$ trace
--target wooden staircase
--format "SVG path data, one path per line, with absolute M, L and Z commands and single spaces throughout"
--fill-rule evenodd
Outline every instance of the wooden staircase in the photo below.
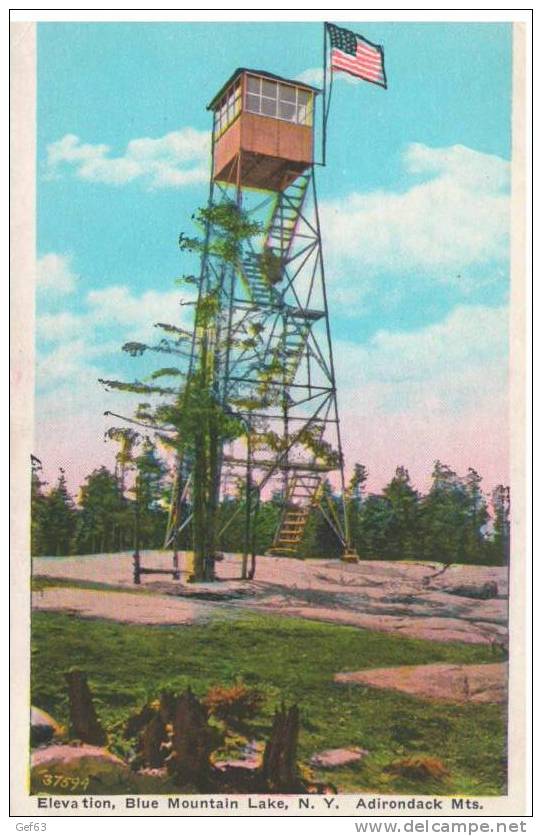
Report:
M 293 382 L 302 359 L 307 339 L 309 329 L 306 324 L 298 325 L 294 323 L 290 319 L 284 332 L 283 361 L 284 375 L 285 383 L 289 384 Z
M 272 546 L 268 553 L 275 555 L 291 556 L 295 554 L 303 538 L 311 510 L 318 502 L 320 497 L 322 481 L 322 475 L 318 473 L 305 472 L 296 474 L 292 477 L 282 518 Z
M 288 189 L 278 194 L 267 229 L 266 239 L 261 253 L 250 252 L 245 254 L 241 263 L 241 271 L 253 303 L 263 307 L 279 304 L 281 293 L 274 289 L 272 282 L 265 274 L 265 258 L 268 253 L 276 260 L 279 275 L 288 258 L 297 227 L 310 180 L 310 175 L 302 175 Z
M 287 260 L 300 216 L 310 180 L 310 175 L 302 175 L 284 191 L 279 193 L 268 228 L 268 232 L 265 247 L 273 252 L 283 263 Z
M 279 296 L 265 277 L 262 270 L 261 257 L 258 253 L 246 253 L 242 260 L 241 268 L 245 283 L 248 287 L 252 302 L 258 306 L 266 307 L 276 305 L 279 300 Z

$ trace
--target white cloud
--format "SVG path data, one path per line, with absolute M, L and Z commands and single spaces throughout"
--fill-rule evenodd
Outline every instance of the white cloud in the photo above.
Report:
M 336 342 L 335 351 L 341 423 L 346 456 L 349 469 L 357 461 L 367 464 L 371 477 L 370 490 L 377 490 L 389 480 L 398 465 L 406 465 L 417 487 L 427 490 L 434 461 L 439 458 L 461 473 L 474 466 L 485 478 L 486 487 L 509 482 L 508 438 L 508 312 L 506 308 L 477 305 L 460 305 L 441 321 L 413 331 L 379 331 L 363 347 L 356 343 Z
M 39 314 L 37 321 L 37 334 L 42 344 L 40 348 L 40 359 L 37 365 L 37 383 L 41 392 L 63 384 L 73 387 L 68 399 L 73 406 L 76 390 L 101 376 L 108 377 L 107 373 L 94 367 L 94 359 L 98 357 L 107 365 L 112 357 L 118 356 L 123 342 L 134 341 L 155 344 L 164 334 L 153 326 L 159 321 L 190 329 L 192 308 L 180 306 L 181 294 L 179 290 L 162 291 L 150 290 L 137 294 L 124 285 L 116 285 L 88 292 L 82 300 L 83 308 L 80 312 L 63 311 Z M 186 291 L 182 291 L 183 300 L 188 301 Z
M 47 383 L 47 384 L 56 383 L 73 379 L 79 376 L 89 357 L 89 347 L 83 338 L 62 343 L 40 359 L 37 364 L 37 378 L 40 384 Z
M 401 276 L 412 273 L 466 289 L 482 277 L 486 284 L 489 276 L 501 277 L 508 257 L 509 235 L 509 205 L 508 188 L 510 167 L 508 162 L 495 156 L 480 153 L 459 145 L 446 148 L 430 148 L 416 142 L 407 148 L 403 158 L 404 171 L 419 181 L 403 191 L 354 192 L 345 198 L 325 201 L 321 208 L 327 259 L 336 273 L 350 276 L 348 283 L 351 288 L 389 272 Z
M 405 152 L 404 159 L 406 170 L 414 174 L 448 175 L 458 182 L 472 189 L 478 188 L 491 193 L 507 190 L 510 182 L 510 165 L 508 161 L 493 155 L 481 153 L 460 145 L 442 148 L 431 148 L 420 143 L 411 143 Z
M 295 79 L 299 81 L 315 87 L 323 87 L 324 79 L 323 67 L 308 68 L 300 73 Z M 364 84 L 368 83 L 357 77 L 351 75 L 345 72 L 335 72 L 333 75 L 333 84 L 337 81 L 341 82 L 345 82 L 349 84 Z M 331 71 L 328 70 L 327 77 L 327 84 L 330 85 Z
M 366 411 L 375 415 L 411 412 L 426 417 L 460 413 L 473 407 L 485 409 L 490 401 L 506 411 L 508 356 L 508 311 L 506 307 L 471 306 L 461 305 L 452 310 L 444 320 L 414 331 L 393 332 L 380 330 L 364 346 L 354 343 L 339 342 L 336 346 L 338 386 L 341 401 L 347 412 Z
M 94 325 L 104 327 L 116 327 L 122 333 L 126 333 L 131 340 L 151 340 L 157 336 L 153 323 L 162 322 L 180 324 L 180 320 L 186 309 L 180 307 L 181 293 L 177 290 L 160 292 L 152 290 L 138 295 L 133 294 L 127 286 L 111 286 L 103 289 L 91 291 L 87 294 L 88 318 Z
M 44 340 L 48 342 L 55 342 L 72 339 L 81 333 L 81 317 L 69 312 L 63 311 L 63 312 L 51 314 L 46 313 L 39 316 L 37 320 L 37 334 Z
M 48 253 L 37 259 L 37 288 L 38 292 L 42 292 L 53 293 L 57 295 L 62 295 L 71 293 L 75 288 L 78 278 L 71 268 L 71 256 L 55 253 Z
M 103 144 L 84 144 L 75 134 L 68 134 L 48 146 L 47 174 L 52 177 L 68 167 L 81 179 L 113 185 L 120 185 L 135 181 L 141 181 L 151 188 L 175 188 L 208 180 L 209 170 L 210 134 L 206 131 L 201 131 L 188 127 L 159 138 L 139 138 L 131 140 L 122 155 L 113 157 L 110 146 Z
M 323 85 L 323 67 L 314 67 L 312 68 L 308 68 L 297 75 L 296 80 L 309 85 L 318 86 Z

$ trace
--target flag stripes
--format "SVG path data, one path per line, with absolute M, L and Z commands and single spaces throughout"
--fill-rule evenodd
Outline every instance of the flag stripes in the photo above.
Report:
M 384 67 L 384 55 L 382 47 L 372 43 L 350 31 L 331 24 L 326 24 L 330 36 L 331 48 L 331 61 L 330 65 L 332 70 L 343 71 L 386 88 L 387 82 Z

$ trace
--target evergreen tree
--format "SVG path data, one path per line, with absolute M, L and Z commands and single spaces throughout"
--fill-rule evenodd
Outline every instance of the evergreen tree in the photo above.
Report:
M 487 557 L 487 544 L 485 536 L 485 529 L 489 519 L 487 504 L 481 488 L 482 477 L 471 466 L 463 480 L 466 492 L 468 507 L 467 512 L 468 520 L 465 549 L 465 558 L 468 563 L 480 563 L 485 561 Z
M 466 477 L 461 478 L 447 466 L 437 460 L 432 474 L 433 480 L 430 491 L 421 504 L 423 531 L 423 543 L 425 558 L 449 564 L 456 562 L 483 562 L 485 555 L 485 544 L 484 527 L 487 521 L 487 507 L 480 489 L 480 476 L 471 468 Z
M 386 518 L 384 557 L 388 559 L 413 559 L 420 556 L 419 551 L 419 496 L 416 490 L 411 485 L 408 470 L 402 466 L 397 468 L 394 476 L 383 492 L 383 496 L 388 504 L 389 513 Z
M 508 565 L 510 560 L 510 487 L 499 484 L 492 492 L 491 498 L 493 514 L 493 529 L 490 547 L 491 562 L 500 565 Z
M 337 558 L 341 556 L 342 546 L 330 522 L 338 528 L 337 521 L 340 507 L 338 499 L 334 494 L 332 486 L 328 479 L 325 479 L 322 486 L 320 502 L 322 509 L 316 507 L 311 510 L 302 541 L 299 547 L 299 556 L 308 557 L 314 557 Z
M 202 256 L 202 270 L 199 277 L 185 276 L 183 280 L 199 287 L 194 320 L 196 353 L 187 373 L 177 366 L 160 369 L 151 374 L 151 382 L 100 380 L 108 388 L 137 393 L 163 396 L 167 399 L 152 410 L 149 404 L 141 405 L 136 417 L 142 424 L 159 430 L 158 435 L 176 454 L 179 470 L 187 456 L 191 460 L 192 482 L 192 529 L 194 558 L 192 580 L 213 580 L 213 562 L 218 543 L 218 492 L 220 465 L 220 452 L 224 443 L 240 436 L 243 431 L 242 425 L 224 408 L 216 386 L 215 361 L 219 336 L 219 296 L 213 270 L 208 270 L 208 259 L 218 259 L 221 272 L 237 268 L 243 242 L 260 233 L 262 227 L 232 201 L 199 209 L 193 217 L 202 235 L 192 238 L 181 233 L 179 240 L 180 250 Z M 140 356 L 148 350 L 172 355 L 178 363 L 180 357 L 187 357 L 186 342 L 192 336 L 182 328 L 162 323 L 156 323 L 168 335 L 153 346 L 134 342 L 126 343 L 123 348 L 133 356 Z M 162 378 L 184 379 L 182 385 L 163 386 Z
M 124 497 L 126 489 L 126 475 L 128 470 L 134 468 L 134 460 L 133 456 L 135 446 L 140 439 L 140 434 L 130 428 L 122 428 L 112 427 L 106 433 L 106 437 L 119 443 L 119 449 L 115 458 L 115 475 L 119 484 L 119 489 L 122 497 Z
M 59 474 L 56 486 L 50 492 L 46 497 L 44 519 L 44 548 L 46 554 L 58 556 L 71 554 L 77 523 L 77 512 L 74 505 L 73 500 L 68 491 L 64 469 L 59 467 Z
M 367 468 L 362 464 L 356 463 L 354 467 L 354 471 L 348 487 L 349 498 L 360 507 L 363 499 L 363 493 L 369 474 Z
M 42 478 L 42 462 L 36 457 L 31 454 L 31 554 L 37 556 L 46 554 L 46 532 L 47 500 L 43 488 L 47 484 Z
M 77 553 L 115 552 L 120 549 L 118 544 L 133 541 L 133 503 L 125 503 L 121 494 L 118 479 L 105 467 L 103 466 L 94 470 L 86 479 L 80 491 L 80 509 L 76 540 Z
M 132 492 L 138 505 L 139 543 L 141 548 L 155 548 L 161 545 L 167 519 L 167 513 L 162 503 L 164 496 L 164 479 L 167 469 L 157 454 L 155 446 L 147 436 L 143 443 L 141 452 L 134 460 L 136 471 L 136 479 Z
M 356 463 L 354 467 L 354 471 L 348 486 L 346 507 L 347 511 L 351 544 L 358 553 L 363 554 L 360 550 L 361 546 L 360 517 L 365 486 L 369 475 L 366 467 L 362 464 Z
M 384 559 L 388 550 L 387 541 L 388 533 L 393 513 L 390 501 L 381 495 L 370 494 L 363 503 L 359 517 L 358 540 L 356 547 L 359 553 L 366 559 L 375 560 Z

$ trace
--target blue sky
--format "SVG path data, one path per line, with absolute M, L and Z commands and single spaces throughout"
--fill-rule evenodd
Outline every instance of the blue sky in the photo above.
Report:
M 362 23 L 341 23 L 384 46 L 389 90 L 336 76 L 329 122 L 327 165 L 318 178 L 341 409 L 349 461 L 367 462 L 375 489 L 391 476 L 395 465 L 406 464 L 420 487 L 436 457 L 459 469 L 474 465 L 492 482 L 507 481 L 507 418 L 508 191 L 511 137 L 511 26 L 504 24 Z M 95 465 L 111 459 L 112 451 L 103 446 L 103 409 L 120 405 L 101 393 L 95 378 L 126 373 L 127 364 L 115 346 L 147 330 L 157 318 L 177 316 L 179 292 L 172 281 L 185 270 L 177 245 L 178 232 L 190 229 L 189 215 L 207 198 L 209 114 L 205 105 L 237 66 L 245 66 L 317 81 L 322 62 L 322 24 L 44 24 L 38 24 L 38 201 L 37 408 L 36 451 L 51 474 L 62 463 L 75 483 Z

